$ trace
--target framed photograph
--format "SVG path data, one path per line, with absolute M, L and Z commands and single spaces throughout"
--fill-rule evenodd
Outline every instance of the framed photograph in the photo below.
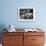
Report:
M 35 19 L 35 9 L 30 7 L 19 7 L 18 10 L 18 21 L 34 21 Z

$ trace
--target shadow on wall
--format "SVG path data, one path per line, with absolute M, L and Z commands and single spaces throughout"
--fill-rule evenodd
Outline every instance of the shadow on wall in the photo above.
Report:
M 6 28 L 4 24 L 0 24 L 0 43 L 2 43 L 2 38 L 3 34 L 1 34 L 7 30 L 5 29 L 4 31 L 4 28 Z

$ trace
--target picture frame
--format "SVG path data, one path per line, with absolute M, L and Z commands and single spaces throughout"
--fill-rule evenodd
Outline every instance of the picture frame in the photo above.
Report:
M 18 21 L 35 21 L 35 8 L 27 7 L 19 7 L 18 10 Z

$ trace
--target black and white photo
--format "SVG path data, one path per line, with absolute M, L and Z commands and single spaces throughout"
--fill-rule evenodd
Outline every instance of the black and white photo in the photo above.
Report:
M 33 8 L 28 7 L 30 8 L 18 8 L 18 20 L 21 21 L 33 21 L 35 18 L 35 9 Z

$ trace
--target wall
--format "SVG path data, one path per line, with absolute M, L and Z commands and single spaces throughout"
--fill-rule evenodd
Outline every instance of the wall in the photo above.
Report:
M 0 0 L 0 30 L 1 32 L 3 28 L 9 26 L 7 25 L 12 24 L 17 28 L 23 29 L 26 28 L 35 28 L 39 27 L 43 29 L 44 29 L 45 33 L 46 31 L 46 0 Z M 35 13 L 36 11 L 35 16 L 36 14 L 36 20 L 31 22 L 18 22 L 17 19 L 17 8 L 19 8 L 20 7 L 31 7 L 35 8 Z

